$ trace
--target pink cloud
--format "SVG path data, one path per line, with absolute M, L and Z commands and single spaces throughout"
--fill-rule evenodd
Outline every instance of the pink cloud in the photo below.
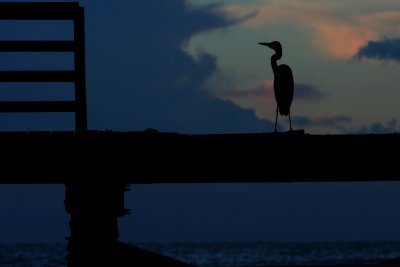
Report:
M 349 122 L 353 119 L 349 116 L 343 115 L 339 115 L 335 113 L 328 115 L 320 115 L 315 117 L 311 117 L 309 121 L 313 124 L 322 125 L 334 125 L 338 123 L 347 122 Z
M 252 6 L 251 4 L 237 5 L 231 5 L 226 7 L 226 12 L 234 16 L 242 16 L 247 13 L 251 12 L 258 11 L 257 15 L 247 20 L 246 23 L 249 27 L 260 28 L 267 26 L 275 26 L 278 24 L 290 24 L 296 27 L 312 29 L 311 42 L 316 49 L 325 55 L 333 58 L 342 59 L 347 59 L 356 54 L 358 50 L 370 40 L 379 38 L 383 35 L 399 35 L 400 11 L 393 10 L 393 1 L 388 0 L 356 2 L 354 3 L 348 2 L 344 3 L 335 1 L 277 0 L 271 0 L 260 6 Z M 400 7 L 400 1 L 397 5 L 398 10 Z M 384 9 L 385 5 L 388 9 Z
M 345 129 L 342 125 L 342 123 L 347 123 L 352 121 L 352 117 L 350 116 L 343 115 L 339 115 L 335 113 L 328 115 L 321 115 L 313 117 L 301 116 L 293 116 L 293 123 L 298 126 L 301 127 L 311 127 L 315 126 L 332 127 L 339 129 L 341 131 L 345 131 Z
M 263 102 L 275 102 L 274 94 L 273 89 L 273 81 L 266 81 L 266 82 L 256 85 L 247 89 L 238 89 L 224 90 L 216 92 L 218 97 L 225 98 L 233 99 L 246 98 L 255 98 L 260 101 Z
M 269 80 L 254 86 L 247 89 L 241 89 L 221 90 L 216 93 L 218 97 L 232 99 L 255 98 L 257 101 L 265 103 L 275 103 L 275 99 L 273 85 L 273 80 Z M 322 92 L 310 84 L 300 83 L 295 83 L 295 87 L 294 96 L 295 100 L 306 101 L 318 101 L 324 99 L 327 95 L 323 92 Z

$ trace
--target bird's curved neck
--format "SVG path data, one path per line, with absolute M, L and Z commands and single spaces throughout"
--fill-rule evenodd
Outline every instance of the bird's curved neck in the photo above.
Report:
M 282 53 L 281 51 L 277 51 L 271 58 L 271 65 L 274 72 L 274 74 L 277 69 L 278 67 L 277 61 L 282 58 Z

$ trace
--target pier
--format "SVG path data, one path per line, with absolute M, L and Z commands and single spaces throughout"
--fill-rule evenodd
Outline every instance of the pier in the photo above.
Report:
M 118 266 L 131 266 L 139 262 L 149 262 L 149 266 L 191 266 L 184 263 L 119 242 L 118 225 L 118 217 L 129 214 L 129 210 L 124 207 L 124 194 L 131 184 L 192 183 L 261 183 L 384 181 L 399 181 L 396 158 L 392 151 L 400 148 L 400 134 L 380 135 L 326 135 L 253 133 L 249 134 L 191 135 L 173 133 L 162 133 L 152 130 L 137 132 L 113 132 L 109 131 L 65 132 L 3 132 L 0 137 L 2 168 L 0 182 L 4 184 L 66 184 L 66 196 L 65 207 L 71 218 L 69 244 L 69 267 L 104 262 Z M 103 257 L 97 258 L 100 252 Z
M 4 3 L 0 4 L 0 20 L 69 20 L 73 22 L 74 40 L 18 41 L 12 40 L 0 41 L 0 52 L 14 53 L 23 52 L 74 52 L 74 70 L 35 71 L 25 70 L 0 71 L 0 82 L 30 83 L 35 82 L 74 82 L 74 100 L 62 101 L 0 101 L 0 112 L 33 112 L 37 113 L 58 112 L 70 112 L 75 114 L 75 131 L 36 131 L 0 132 L 1 161 L 0 184 L 65 184 L 65 209 L 70 216 L 67 263 L 69 267 L 84 266 L 98 266 L 106 264 L 110 266 L 131 266 L 145 262 L 150 266 L 192 266 L 182 262 L 119 242 L 118 218 L 130 214 L 130 210 L 125 207 L 124 195 L 131 184 L 188 183 L 258 183 L 388 181 L 400 181 L 396 154 L 400 147 L 400 134 L 373 135 L 310 135 L 301 130 L 282 133 L 213 134 L 203 135 L 160 132 L 156 129 L 145 129 L 133 132 L 100 131 L 87 129 L 85 53 L 84 8 L 77 2 Z

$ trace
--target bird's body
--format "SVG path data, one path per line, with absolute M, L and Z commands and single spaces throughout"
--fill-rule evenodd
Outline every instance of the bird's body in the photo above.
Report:
M 293 98 L 294 90 L 294 81 L 291 69 L 288 65 L 284 64 L 283 65 L 279 65 L 277 70 L 274 74 L 274 92 L 278 107 L 280 115 L 288 116 L 290 112 L 290 109 Z
M 271 58 L 271 65 L 274 75 L 274 91 L 275 97 L 277 104 L 276 112 L 275 131 L 276 133 L 276 129 L 278 113 L 284 116 L 289 116 L 290 130 L 292 130 L 291 124 L 290 111 L 291 104 L 293 99 L 294 91 L 294 81 L 292 71 L 290 67 L 286 64 L 278 65 L 277 62 L 282 56 L 282 47 L 280 43 L 276 41 L 269 43 L 259 43 L 259 44 L 267 46 L 274 50 L 275 54 Z

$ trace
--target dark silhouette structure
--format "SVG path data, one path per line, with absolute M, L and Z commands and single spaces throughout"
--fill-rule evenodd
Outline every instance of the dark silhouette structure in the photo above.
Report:
M 290 130 L 292 132 L 292 128 L 290 114 L 290 109 L 293 98 L 294 90 L 294 81 L 292 71 L 288 65 L 284 64 L 278 65 L 277 61 L 282 58 L 282 47 L 281 43 L 277 41 L 275 41 L 268 43 L 259 43 L 259 44 L 267 46 L 275 51 L 275 54 L 271 58 L 271 64 L 274 75 L 274 91 L 275 97 L 277 104 L 276 112 L 275 131 L 276 132 L 277 121 L 278 115 L 278 110 L 281 115 L 288 116 L 289 114 Z
M 66 237 L 68 241 L 67 249 L 68 253 L 66 259 L 69 267 L 86 266 L 131 266 L 143 259 L 150 266 L 191 266 L 185 263 L 123 243 L 118 241 L 118 218 L 131 212 L 124 207 L 124 193 L 129 190 L 129 186 L 119 177 L 109 172 L 107 177 L 100 175 L 103 179 L 98 179 L 100 176 L 81 172 L 86 166 L 79 166 L 83 169 L 75 169 L 73 173 L 69 173 L 70 178 L 64 181 L 65 187 L 65 208 L 70 216 L 70 236 Z M 7 82 L 26 83 L 39 82 L 44 83 L 49 82 L 58 83 L 65 82 L 74 83 L 74 100 L 64 101 L 6 101 L 0 102 L 0 112 L 75 112 L 75 130 L 74 135 L 79 136 L 87 132 L 86 84 L 85 57 L 84 9 L 76 2 L 17 2 L 13 3 L 3 2 L 0 5 L 0 20 L 67 20 L 73 22 L 73 40 L 19 41 L 0 41 L 0 52 L 12 53 L 17 52 L 70 52 L 74 54 L 74 70 L 33 71 L 29 70 L 7 71 L 0 71 L 0 82 Z M 61 152 L 60 154 L 69 158 L 66 162 L 77 164 L 75 160 L 79 152 L 75 146 L 75 150 Z M 44 161 L 46 165 L 38 164 L 45 169 L 52 169 L 50 161 Z M 12 158 L 13 151 L 6 151 L 6 158 Z M 28 149 L 27 142 L 23 144 L 21 150 Z M 32 148 L 36 155 L 40 148 Z M 60 170 L 53 169 L 55 177 Z M 83 162 L 87 162 L 87 159 L 79 159 Z M 33 175 L 38 179 L 41 175 Z M 31 160 L 37 156 L 33 154 Z M 19 183 L 15 179 L 12 183 Z
M 41 132 L 0 132 L 1 161 L 0 184 L 65 184 L 65 208 L 70 216 L 70 234 L 67 238 L 67 267 L 88 266 L 116 266 L 188 267 L 192 265 L 118 241 L 118 218 L 131 213 L 124 207 L 124 194 L 129 188 L 128 184 L 169 183 L 293 182 L 352 181 L 400 181 L 397 158 L 386 151 L 400 149 L 400 136 L 396 134 L 389 135 L 331 136 L 294 135 L 258 134 L 188 135 L 174 133 L 161 133 L 154 129 L 138 132 L 88 131 L 87 126 L 86 100 L 84 19 L 84 9 L 77 2 L 37 3 L 4 3 L 0 4 L 0 20 L 73 20 L 74 41 L 0 41 L 0 52 L 73 52 L 75 61 L 74 70 L 36 71 L 0 71 L 0 82 L 73 82 L 75 86 L 75 99 L 71 101 L 34 101 L 0 102 L 0 112 L 75 112 L 75 131 Z M 279 111 L 290 116 L 290 105 L 293 92 L 290 86 L 294 82 L 280 81 L 280 71 L 288 73 L 288 68 L 281 64 L 276 70 L 276 83 L 286 88 L 276 91 Z M 281 55 L 278 44 L 268 45 L 276 50 L 273 61 L 274 65 Z M 271 151 L 262 157 L 253 152 L 255 148 L 260 151 Z M 266 163 L 274 167 L 265 173 Z M 304 168 L 311 163 L 319 168 Z M 291 151 L 293 157 L 287 157 L 287 151 Z M 329 170 L 322 175 L 320 170 Z M 335 167 L 330 166 L 335 161 Z
M 0 82 L 26 82 L 30 83 L 35 82 L 72 82 L 75 86 L 75 99 L 72 101 L 12 101 L 0 102 L 0 112 L 74 112 L 76 131 L 82 132 L 87 130 L 86 86 L 85 63 L 85 45 L 84 22 L 84 11 L 77 2 L 45 3 L 13 2 L 15 3 L 3 2 L 0 5 L 0 20 L 69 20 L 73 22 L 74 40 L 56 41 L 47 40 L 45 41 L 0 41 L 0 52 L 74 52 L 74 70 L 30 71 L 31 70 L 8 71 L 0 71 Z

